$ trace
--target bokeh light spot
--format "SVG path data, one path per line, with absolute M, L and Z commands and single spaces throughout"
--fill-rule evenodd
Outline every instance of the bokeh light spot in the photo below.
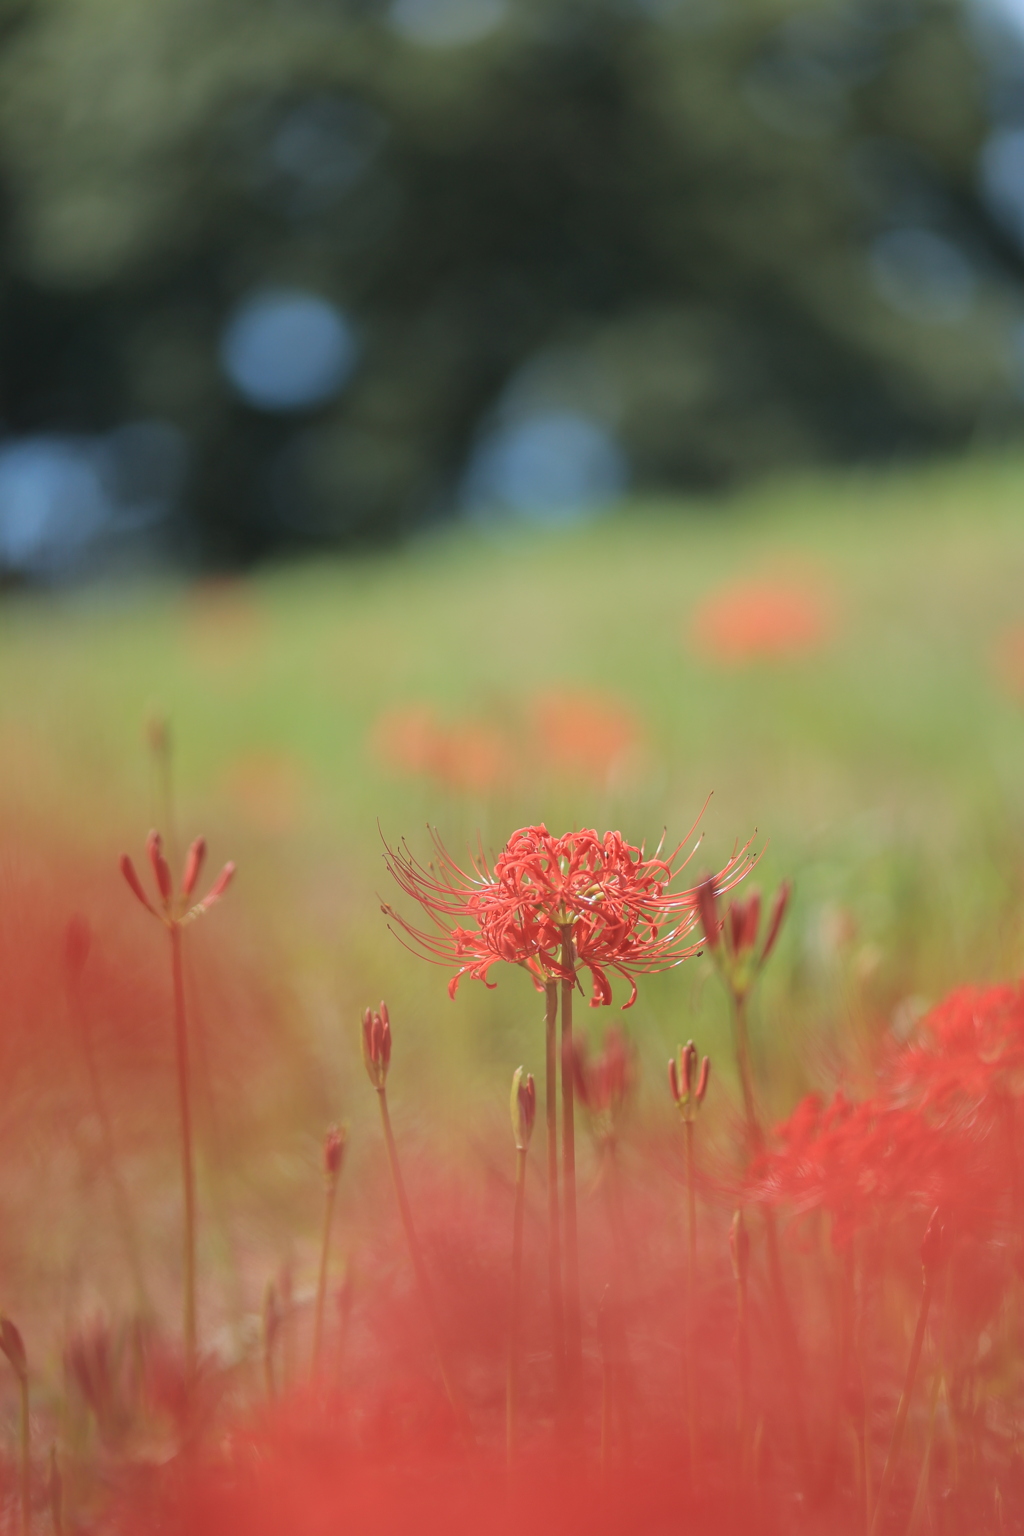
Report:
M 324 403 L 335 396 L 350 377 L 356 363 L 357 347 L 352 325 L 335 305 L 318 295 L 298 289 L 265 289 L 248 296 L 232 315 L 224 332 L 221 349 L 221 363 L 230 382 L 246 402 L 263 411 L 301 411 Z

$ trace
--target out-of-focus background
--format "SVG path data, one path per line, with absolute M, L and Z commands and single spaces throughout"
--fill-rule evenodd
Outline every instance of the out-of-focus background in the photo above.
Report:
M 318 1225 L 320 1136 L 332 1118 L 350 1119 L 354 1167 L 380 1166 L 374 1103 L 358 1058 L 358 1016 L 384 994 L 395 1026 L 393 1101 L 405 1136 L 505 1149 L 510 1073 L 539 1063 L 540 1005 L 520 971 L 458 993 L 387 933 L 381 834 L 426 856 L 430 821 L 458 858 L 526 823 L 620 828 L 632 843 L 685 837 L 711 791 L 694 876 L 754 837 L 762 887 L 794 875 L 795 901 L 753 1015 L 754 1049 L 767 1112 L 868 1069 L 876 1047 L 959 981 L 1020 972 L 1024 894 L 1024 0 L 5 0 L 0 45 L 0 1038 L 3 1263 L 20 1296 L 85 1306 L 117 1249 L 87 1192 L 98 1176 L 80 1051 L 61 978 L 65 923 L 80 911 L 94 930 L 84 985 L 128 1184 L 145 1208 L 145 1236 L 173 1274 L 178 1229 L 169 999 L 163 937 L 119 880 L 116 857 L 161 824 L 177 865 L 194 833 L 240 870 L 227 899 L 190 932 L 207 1274 L 232 1254 L 256 1308 L 272 1254 L 310 1259 Z M 578 1010 L 591 1043 L 617 1018 L 636 1044 L 651 1115 L 672 1123 L 663 1063 L 688 1035 L 713 1055 L 723 1144 L 736 1101 L 726 1012 L 706 958 L 644 981 L 633 1012 Z M 172 801 L 151 745 L 170 726 Z
M 625 495 L 715 490 L 794 466 L 888 460 L 1018 440 L 1024 425 L 1024 4 L 1019 0 L 292 0 L 3 0 L 0 52 L 0 571 L 12 582 L 180 562 L 188 568 L 234 568 L 274 552 L 383 543 L 451 518 L 564 520 Z

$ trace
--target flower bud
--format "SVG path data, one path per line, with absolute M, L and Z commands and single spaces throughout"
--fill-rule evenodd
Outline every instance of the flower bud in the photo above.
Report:
M 165 905 L 169 904 L 173 891 L 173 884 L 170 870 L 162 850 L 162 837 L 153 829 L 147 838 L 146 849 L 161 897 Z
M 785 879 L 780 886 L 776 894 L 760 961 L 761 966 L 766 962 L 775 944 L 787 910 L 792 888 L 791 882 Z
M 26 1353 L 21 1335 L 14 1323 L 5 1316 L 0 1316 L 0 1349 L 7 1358 L 19 1380 L 24 1384 L 28 1374 Z
M 120 869 L 122 874 L 133 893 L 142 905 L 153 915 L 157 916 L 156 910 L 148 899 L 131 859 L 127 854 L 123 854 L 120 859 Z
M 236 864 L 230 860 L 223 868 L 208 893 L 198 905 L 201 910 L 206 911 L 222 897 L 231 883 L 236 871 Z
M 517 1150 L 524 1152 L 528 1149 L 536 1117 L 536 1091 L 533 1075 L 529 1074 L 524 1078 L 524 1070 L 521 1066 L 514 1072 L 510 1101 L 510 1108 L 513 1133 Z
M 364 1063 L 372 1084 L 379 1091 L 384 1091 L 391 1055 L 391 1030 L 386 1005 L 382 1002 L 378 1013 L 368 1008 L 364 1012 L 362 1026 L 362 1047 Z
M 713 875 L 708 875 L 697 888 L 696 895 L 698 907 L 707 945 L 712 950 L 717 949 L 720 939 L 720 921 L 718 917 Z
M 694 1082 L 693 1080 L 698 1058 L 696 1048 L 691 1039 L 682 1050 L 680 1058 L 681 1062 L 682 1094 L 683 1102 L 689 1102 L 693 1091 Z
M 187 898 L 192 894 L 196 885 L 206 853 L 206 840 L 202 837 L 197 837 L 189 848 L 181 888 L 183 896 Z
M 323 1152 L 325 1174 L 329 1181 L 336 1180 L 341 1170 L 348 1137 L 347 1128 L 334 1126 L 326 1133 Z
M 708 1056 L 704 1056 L 701 1065 L 700 1073 L 694 1096 L 698 1107 L 702 1104 L 706 1094 L 708 1085 L 710 1068 L 710 1060 Z
M 680 1083 L 676 1059 L 674 1057 L 669 1059 L 668 1066 L 668 1075 L 670 1088 L 673 1098 L 678 1106 L 681 1100 Z

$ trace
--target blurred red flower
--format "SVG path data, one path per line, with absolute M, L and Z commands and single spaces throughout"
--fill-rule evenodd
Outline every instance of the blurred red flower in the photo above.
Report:
M 442 787 L 462 793 L 485 794 L 509 778 L 510 745 L 500 730 L 486 723 L 467 719 L 452 723 L 442 722 L 430 706 L 417 704 L 388 711 L 378 719 L 371 734 L 371 745 L 375 756 L 392 770 L 405 775 L 432 779 Z
M 636 998 L 636 975 L 671 967 L 697 952 L 701 941 L 687 942 L 701 919 L 696 889 L 668 890 L 691 856 L 680 859 L 684 843 L 666 857 L 645 858 L 643 848 L 628 844 L 619 832 L 578 831 L 556 838 L 542 825 L 516 830 L 492 866 L 481 850 L 467 871 L 456 865 L 436 833 L 432 834 L 436 859 L 425 866 L 404 845 L 386 848 L 386 865 L 401 889 L 418 902 L 435 925 L 433 931 L 416 928 L 386 904 L 383 909 L 409 936 L 417 953 L 437 963 L 458 966 L 448 988 L 453 997 L 463 974 L 485 981 L 497 960 L 527 967 L 537 982 L 554 977 L 572 979 L 580 966 L 590 970 L 594 990 L 590 1006 L 608 1005 L 612 995 L 608 971 L 616 971 L 630 982 L 629 1007 Z M 714 878 L 716 890 L 723 893 L 741 880 L 752 864 L 747 843 Z M 571 936 L 574 963 L 568 971 L 561 957 L 565 936 Z
M 530 700 L 529 711 L 537 758 L 556 771 L 576 775 L 602 783 L 626 762 L 641 744 L 641 733 L 633 713 L 625 703 L 610 694 L 578 690 L 561 689 L 541 693 Z
M 761 658 L 780 659 L 796 657 L 817 651 L 830 638 L 835 625 L 829 595 L 820 585 L 790 577 L 775 579 L 752 579 L 730 583 L 707 595 L 690 616 L 689 635 L 692 646 L 701 655 L 722 665 L 736 665 Z

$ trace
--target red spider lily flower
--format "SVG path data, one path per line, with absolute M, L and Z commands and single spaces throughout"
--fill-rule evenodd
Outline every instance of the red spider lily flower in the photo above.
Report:
M 404 841 L 396 850 L 385 844 L 387 868 L 401 889 L 421 905 L 434 924 L 434 930 L 417 929 L 387 904 L 381 908 L 410 938 L 413 951 L 436 963 L 457 965 L 448 990 L 453 997 L 463 974 L 485 982 L 498 960 L 529 969 L 537 985 L 554 978 L 574 980 L 579 967 L 590 971 L 593 985 L 592 1007 L 611 1003 L 610 970 L 622 975 L 630 984 L 629 1008 L 637 996 L 635 976 L 671 967 L 698 952 L 702 941 L 689 939 L 701 920 L 697 889 L 668 889 L 696 850 L 682 859 L 683 842 L 668 856 L 645 857 L 644 848 L 628 844 L 619 832 L 583 830 L 556 837 L 540 824 L 515 831 L 492 866 L 481 850 L 466 871 L 457 865 L 433 831 L 435 860 L 426 865 L 414 858 Z M 747 843 L 712 880 L 716 895 L 726 892 L 745 876 L 752 864 Z M 571 940 L 572 965 L 563 963 L 563 943 Z
M 993 1158 L 1001 1149 L 964 1127 L 938 1123 L 920 1111 L 895 1105 L 881 1095 L 856 1105 L 839 1092 L 827 1105 L 814 1095 L 803 1101 L 788 1121 L 775 1130 L 776 1149 L 760 1158 L 751 1173 L 750 1194 L 768 1204 L 788 1204 L 798 1213 L 826 1209 L 833 1215 L 836 1244 L 847 1243 L 854 1233 L 883 1219 L 898 1220 L 939 1207 L 960 1232 L 990 1236 L 1003 1220 L 1004 1195 Z
M 172 875 L 163 852 L 162 837 L 153 830 L 147 839 L 146 849 L 157 887 L 158 899 L 155 905 L 148 897 L 132 861 L 127 854 L 122 855 L 120 861 L 121 872 L 133 893 L 144 907 L 168 927 L 181 927 L 201 916 L 223 896 L 236 872 L 234 862 L 227 862 L 204 898 L 194 904 L 191 900 L 206 853 L 206 841 L 200 837 L 193 842 L 188 852 L 180 890 L 175 897 Z
M 886 1078 L 894 1095 L 902 1102 L 912 1102 L 937 1115 L 970 1121 L 1007 1115 L 1012 1099 L 1024 1093 L 1024 985 L 999 985 L 986 988 L 966 987 L 957 989 L 921 1019 L 914 1042 L 900 1051 L 889 1064 Z

